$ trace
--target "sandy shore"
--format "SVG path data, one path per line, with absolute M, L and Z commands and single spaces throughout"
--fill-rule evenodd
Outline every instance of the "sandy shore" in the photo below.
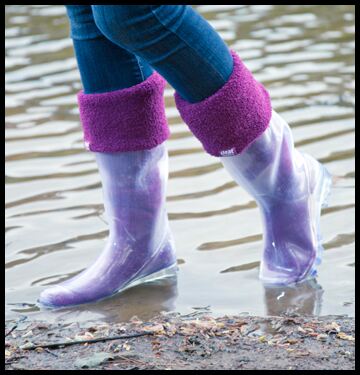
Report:
M 164 313 L 145 323 L 134 316 L 128 323 L 111 324 L 75 323 L 65 325 L 61 323 L 49 324 L 40 321 L 11 323 L 7 325 L 5 333 L 5 369 L 104 369 L 140 369 L 260 369 L 355 369 L 355 319 L 342 316 L 308 317 L 298 316 L 274 317 L 228 316 L 216 318 L 196 312 L 188 315 L 182 315 L 175 313 Z

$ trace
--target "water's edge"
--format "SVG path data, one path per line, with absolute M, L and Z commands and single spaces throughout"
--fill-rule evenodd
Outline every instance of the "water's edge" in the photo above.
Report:
M 5 17 L 6 75 L 5 155 L 6 277 L 6 320 L 10 321 L 25 316 L 29 319 L 43 319 L 50 322 L 60 319 L 66 322 L 94 320 L 114 322 L 125 321 L 135 315 L 147 320 L 162 311 L 194 312 L 197 307 L 207 307 L 215 317 L 227 314 L 276 315 L 293 312 L 318 315 L 339 314 L 354 315 L 355 208 L 354 115 L 355 66 L 354 47 L 354 6 L 288 5 L 205 5 L 196 7 L 219 32 L 229 46 L 237 51 L 247 65 L 270 92 L 274 109 L 288 121 L 292 129 L 296 146 L 321 161 L 335 178 L 329 206 L 323 210 L 321 224 L 325 251 L 317 282 L 306 283 L 296 288 L 265 288 L 257 278 L 262 245 L 262 232 L 260 214 L 252 197 L 234 183 L 218 161 L 203 152 L 200 144 L 181 120 L 174 104 L 172 87 L 167 86 L 165 93 L 166 111 L 172 134 L 167 143 L 170 157 L 170 172 L 167 196 L 167 207 L 176 245 L 179 269 L 177 279 L 136 286 L 109 300 L 73 308 L 57 310 L 42 310 L 36 303 L 39 294 L 46 286 L 67 279 L 87 267 L 102 249 L 108 232 L 103 210 L 100 180 L 93 155 L 84 149 L 75 94 L 82 88 L 69 36 L 64 7 L 55 5 L 7 5 Z

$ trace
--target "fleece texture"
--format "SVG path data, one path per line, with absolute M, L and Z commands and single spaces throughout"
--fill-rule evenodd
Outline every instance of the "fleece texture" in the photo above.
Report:
M 214 156 L 232 156 L 240 153 L 267 129 L 270 121 L 272 112 L 270 97 L 266 90 L 253 76 L 243 63 L 235 51 L 231 50 L 234 64 L 232 72 L 227 82 L 216 92 L 211 96 L 197 103 L 190 103 L 185 100 L 176 92 L 175 97 L 176 105 L 184 122 L 188 125 L 193 134 L 198 138 L 207 152 Z
M 170 135 L 166 119 L 163 94 L 166 82 L 158 73 L 154 73 L 144 81 L 132 87 L 104 93 L 84 94 L 82 90 L 78 94 L 78 101 L 86 149 L 97 152 L 119 152 L 136 151 L 150 149 L 164 142 Z

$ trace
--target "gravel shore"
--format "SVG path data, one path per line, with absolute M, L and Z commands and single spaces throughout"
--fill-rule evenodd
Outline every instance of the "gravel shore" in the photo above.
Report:
M 300 316 L 268 317 L 244 316 L 226 316 L 215 318 L 200 312 L 190 314 L 163 313 L 144 323 L 135 316 L 129 322 L 116 324 L 96 323 L 49 324 L 40 321 L 9 323 L 5 331 L 5 369 L 9 370 L 16 369 L 43 370 L 96 369 L 133 370 L 168 369 L 304 369 L 355 369 L 355 319 L 344 316 L 308 317 Z

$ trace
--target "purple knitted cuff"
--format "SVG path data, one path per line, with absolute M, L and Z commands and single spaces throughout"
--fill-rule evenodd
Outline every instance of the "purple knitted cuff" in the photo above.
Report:
M 231 50 L 234 63 L 233 71 L 228 80 L 220 89 L 211 96 L 198 103 L 190 103 L 181 98 L 179 94 L 175 92 L 175 102 L 182 118 L 193 133 L 200 141 L 207 152 L 214 156 L 229 156 L 238 154 L 263 133 L 269 124 L 272 112 L 269 94 L 261 84 L 257 82 L 238 56 L 235 51 Z
M 89 150 L 97 152 L 123 152 L 150 149 L 164 142 L 170 135 L 166 119 L 163 94 L 166 82 L 158 73 L 154 73 L 144 81 L 132 87 L 106 93 L 92 94 L 84 94 L 81 90 L 78 94 L 78 101 L 80 112 L 80 117 L 83 128 L 85 145 Z

